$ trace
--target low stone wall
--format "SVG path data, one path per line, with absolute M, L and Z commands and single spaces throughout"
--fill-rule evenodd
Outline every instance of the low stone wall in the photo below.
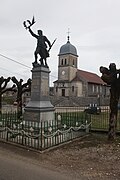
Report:
M 55 106 L 66 107 L 70 106 L 71 107 L 78 106 L 76 107 L 81 107 L 85 106 L 89 104 L 97 104 L 101 106 L 109 106 L 109 98 L 104 98 L 88 97 L 58 97 L 60 98 L 53 96 L 51 96 L 50 99 L 51 103 Z

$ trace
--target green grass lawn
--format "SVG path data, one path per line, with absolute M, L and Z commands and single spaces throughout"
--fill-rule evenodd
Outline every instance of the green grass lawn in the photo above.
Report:
M 59 114 L 61 117 L 61 124 L 64 124 L 70 127 L 71 126 L 80 126 L 81 124 L 85 124 L 87 120 L 87 123 L 91 122 L 90 121 L 90 115 L 83 112 L 68 112 L 66 113 L 59 113 Z M 57 112 L 55 116 L 56 118 L 56 120 L 58 116 Z
M 102 112 L 98 115 L 91 115 L 91 129 L 108 129 L 109 125 L 109 113 L 107 112 Z
M 91 129 L 101 129 L 108 130 L 109 126 L 109 112 L 103 112 L 99 115 L 91 115 Z M 120 130 L 120 112 L 118 112 L 117 121 L 117 130 Z
M 66 124 L 68 126 L 80 126 L 81 124 L 85 124 L 87 120 L 87 123 L 91 122 L 91 129 L 97 129 L 97 130 L 99 129 L 108 130 L 109 126 L 109 111 L 103 111 L 98 115 L 89 114 L 82 112 L 75 112 L 59 113 L 59 114 L 61 117 L 61 124 Z M 117 130 L 120 130 L 120 112 L 118 112 L 117 123 Z M 57 117 L 58 113 L 57 115 L 56 113 L 56 119 Z
M 108 110 L 104 110 L 98 115 L 88 114 L 83 111 L 65 112 L 55 113 L 55 120 L 57 121 L 53 121 L 51 125 L 49 125 L 49 122 L 45 122 L 45 127 L 54 126 L 55 126 L 55 130 L 58 126 L 58 125 L 62 127 L 62 126 L 66 125 L 67 127 L 68 128 L 72 126 L 74 127 L 76 126 L 80 126 L 82 124 L 89 124 L 91 121 L 91 129 L 96 130 L 94 129 L 108 130 L 109 126 L 109 112 Z M 22 121 L 17 119 L 17 114 L 15 113 L 10 113 L 8 114 L 1 114 L 0 117 L 0 126 L 1 126 L 14 123 L 14 124 L 18 123 L 18 124 Z M 120 130 L 120 111 L 118 112 L 117 125 L 117 130 Z

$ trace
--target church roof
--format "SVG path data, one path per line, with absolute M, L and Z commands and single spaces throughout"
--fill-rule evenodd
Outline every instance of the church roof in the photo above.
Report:
M 77 73 L 76 77 L 71 81 L 78 81 L 82 79 L 87 81 L 89 83 L 101 84 L 105 84 L 105 82 L 96 74 L 91 72 L 80 70 L 78 70 Z
M 71 54 L 77 56 L 79 56 L 77 54 L 77 50 L 75 46 L 71 44 L 69 40 L 69 36 L 68 35 L 68 39 L 67 43 L 61 46 L 58 56 L 66 54 Z

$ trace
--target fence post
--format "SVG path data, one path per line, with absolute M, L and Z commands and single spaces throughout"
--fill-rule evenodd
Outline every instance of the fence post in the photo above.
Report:
M 6 141 L 8 141 L 8 123 L 9 117 L 9 113 L 6 113 L 5 117 L 5 121 L 8 121 L 6 122 L 6 126 L 7 132 Z
M 42 143 L 43 139 L 42 130 L 43 132 L 42 127 L 42 120 L 41 123 L 41 151 L 42 149 Z
M 22 145 L 24 145 L 24 134 L 22 134 Z M 25 121 L 23 121 L 22 124 L 22 130 L 24 130 Z M 26 145 L 26 140 L 25 143 Z
M 6 141 L 8 141 L 8 128 L 7 131 Z
M 88 115 L 85 111 L 85 123 L 86 127 L 85 132 L 88 133 L 89 133 L 90 129 L 91 128 L 87 125 L 91 122 L 91 114 L 90 116 L 90 120 L 88 119 Z

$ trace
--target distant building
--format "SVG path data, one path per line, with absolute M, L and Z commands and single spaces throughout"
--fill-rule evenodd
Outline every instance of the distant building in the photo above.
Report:
M 101 96 L 105 97 L 109 96 L 109 88 L 102 80 L 97 74 L 91 72 L 85 71 L 78 69 L 78 58 L 77 51 L 76 47 L 71 44 L 69 40 L 69 35 L 67 43 L 61 46 L 58 56 L 59 56 L 58 63 L 58 81 L 57 79 L 54 83 L 54 96 L 59 97 L 97 97 Z

